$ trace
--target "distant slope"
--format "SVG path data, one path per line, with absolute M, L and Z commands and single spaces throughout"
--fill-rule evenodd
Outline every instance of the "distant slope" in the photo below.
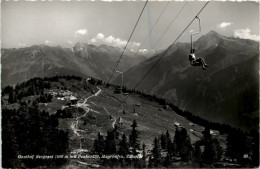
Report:
M 151 94 L 155 94 L 165 98 L 182 108 L 190 111 L 205 118 L 216 121 L 228 123 L 242 128 L 253 127 L 245 123 L 244 117 L 251 113 L 258 111 L 259 77 L 258 43 L 252 40 L 238 39 L 229 37 L 225 37 L 213 31 L 199 38 L 194 44 L 197 57 L 204 57 L 210 66 L 206 71 L 202 70 L 201 67 L 194 67 L 190 66 L 188 59 L 190 44 L 186 43 L 178 43 L 173 46 L 155 68 L 150 73 L 138 87 L 137 89 Z M 133 88 L 158 59 L 160 55 L 159 54 L 129 69 L 125 74 L 125 85 L 129 88 Z M 247 123 L 253 123 L 253 119 Z M 118 83 L 119 79 L 113 82 Z M 250 104 L 247 100 L 251 100 Z M 257 127 L 257 125 L 252 126 Z
M 104 45 L 97 46 L 89 44 L 83 43 L 78 42 L 72 49 L 59 47 L 61 46 L 52 47 L 44 45 L 36 45 L 29 47 L 17 49 L 1 49 L 2 55 L 1 59 L 2 63 L 2 85 L 12 85 L 29 79 L 33 77 L 41 77 L 57 75 L 76 75 L 84 77 L 90 76 L 104 80 L 108 79 L 108 77 L 113 69 L 116 61 L 119 57 L 122 51 L 122 49 L 115 47 Z M 138 55 L 136 57 L 136 53 L 127 50 L 122 60 L 119 65 L 118 70 L 124 71 L 133 66 L 145 60 L 146 56 Z

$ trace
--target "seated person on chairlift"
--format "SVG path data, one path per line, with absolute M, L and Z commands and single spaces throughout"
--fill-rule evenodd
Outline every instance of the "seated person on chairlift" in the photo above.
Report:
M 190 54 L 189 55 L 190 64 L 193 66 L 202 66 L 203 70 L 205 70 L 208 65 L 206 63 L 204 58 L 196 58 L 194 53 L 195 51 L 195 49 L 192 49 Z

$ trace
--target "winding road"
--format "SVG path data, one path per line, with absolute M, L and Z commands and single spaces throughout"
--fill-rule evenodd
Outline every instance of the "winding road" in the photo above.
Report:
M 88 102 L 87 101 L 91 98 L 97 96 L 101 93 L 102 90 L 98 87 L 97 86 L 98 90 L 95 94 L 94 94 L 86 98 L 85 98 L 84 102 L 80 104 L 79 102 L 76 106 L 79 107 L 83 108 L 85 111 L 86 112 L 82 115 L 75 118 L 77 119 L 73 122 L 72 122 L 71 126 L 70 126 L 72 130 L 77 137 L 79 137 L 80 141 L 80 148 L 73 151 L 74 152 L 76 153 L 88 151 L 87 149 L 82 149 L 81 144 L 81 139 L 82 137 L 79 132 L 85 132 L 84 130 L 80 130 L 78 127 L 79 121 L 79 119 L 84 117 L 91 111 L 98 113 L 101 113 L 99 112 L 98 112 L 88 107 L 90 105 L 86 103 Z

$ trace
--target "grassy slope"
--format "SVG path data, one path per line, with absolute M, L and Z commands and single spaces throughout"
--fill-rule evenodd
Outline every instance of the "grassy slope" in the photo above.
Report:
M 140 143 L 145 142 L 148 149 L 152 149 L 152 142 L 155 136 L 158 137 L 163 132 L 169 129 L 172 139 L 176 128 L 173 122 L 179 122 L 187 130 L 192 142 L 193 143 L 201 138 L 204 127 L 198 125 L 192 126 L 188 120 L 183 117 L 178 115 L 172 109 L 162 109 L 163 106 L 155 102 L 152 102 L 140 95 L 136 94 L 130 95 L 127 99 L 126 104 L 123 106 L 126 112 L 124 115 L 121 111 L 120 101 L 124 98 L 122 94 L 113 94 L 113 87 L 105 88 L 98 86 L 102 91 L 99 96 L 96 96 L 89 99 L 87 103 L 89 108 L 95 110 L 95 112 L 90 111 L 87 115 L 79 119 L 78 128 L 84 131 L 79 132 L 82 137 L 82 148 L 91 149 L 93 144 L 93 140 L 95 139 L 98 132 L 105 135 L 107 130 L 113 126 L 113 123 L 117 124 L 119 116 L 123 119 L 123 125 L 119 130 L 129 136 L 132 122 L 135 118 L 137 122 L 140 133 Z M 74 114 L 72 119 L 64 119 L 60 120 L 60 128 L 70 131 L 71 150 L 79 148 L 79 139 L 71 130 L 70 126 L 77 116 L 81 116 L 84 114 Z M 72 82 L 68 82 L 64 83 L 69 90 L 75 92 L 79 99 L 79 103 L 83 103 L 83 99 L 93 94 L 92 93 L 81 88 L 83 86 L 83 82 L 76 81 Z M 65 101 L 61 101 L 54 98 L 52 103 L 48 104 L 46 108 L 54 104 L 60 108 L 67 103 Z M 136 114 L 133 113 L 133 104 L 140 104 L 140 108 L 136 108 Z M 93 90 L 94 93 L 97 92 L 97 87 L 88 84 L 89 88 Z M 220 140 L 224 140 L 225 136 L 218 136 Z M 91 116 L 95 116 L 95 119 L 90 119 Z M 72 85 L 77 86 L 77 88 L 73 88 Z M 109 118 L 110 114 L 112 115 L 112 119 Z M 84 125 L 84 120 L 87 123 Z
M 66 119 L 59 119 L 59 128 L 69 131 L 69 144 L 71 151 L 79 149 L 84 149 L 91 150 L 93 146 L 94 141 L 95 140 L 99 131 L 102 135 L 106 135 L 106 131 L 119 121 L 117 121 L 119 115 L 123 120 L 123 126 L 119 128 L 120 133 L 124 133 L 129 136 L 131 129 L 131 125 L 134 118 L 137 122 L 138 126 L 137 130 L 140 131 L 140 143 L 145 142 L 147 149 L 152 149 L 152 144 L 154 137 L 158 137 L 163 132 L 169 130 L 172 139 L 176 128 L 173 123 L 176 122 L 181 123 L 182 126 L 186 128 L 191 139 L 192 144 L 193 143 L 201 138 L 204 127 L 197 125 L 192 126 L 188 120 L 183 117 L 178 115 L 172 109 L 162 109 L 163 106 L 158 104 L 157 102 L 152 102 L 140 95 L 136 94 L 132 94 L 128 97 L 125 105 L 124 106 L 126 112 L 124 115 L 121 111 L 120 101 L 125 97 L 121 94 L 113 94 L 113 87 L 105 88 L 101 86 L 94 86 L 83 81 L 59 79 L 59 82 L 51 82 L 51 90 L 54 90 L 58 91 L 65 87 L 75 95 L 79 99 L 77 107 L 82 107 L 86 111 L 77 111 L 72 114 L 74 118 Z M 48 111 L 51 114 L 56 113 L 57 110 L 64 108 L 69 101 L 62 101 L 57 99 L 57 97 L 53 97 L 52 102 L 45 104 L 40 103 L 40 109 Z M 72 167 L 83 165 L 79 162 L 86 162 L 91 163 L 91 160 L 74 159 L 69 162 Z M 77 136 L 73 131 L 71 127 L 78 116 L 81 116 L 78 121 L 78 127 L 80 136 Z M 79 106 L 88 97 L 94 94 L 98 91 L 98 87 L 101 89 L 101 93 L 97 96 L 91 97 L 84 105 L 88 107 Z M 216 137 L 218 137 L 223 147 L 225 147 L 225 135 L 221 135 Z M 136 107 L 136 114 L 133 113 L 133 104 L 140 104 L 140 108 Z M 87 112 L 87 107 L 95 111 L 89 111 L 84 117 L 83 115 Z M 7 100 L 3 102 L 7 105 Z M 111 113 L 112 119 L 109 118 Z M 44 91 L 48 93 L 48 90 Z M 29 99 L 28 97 L 23 99 Z

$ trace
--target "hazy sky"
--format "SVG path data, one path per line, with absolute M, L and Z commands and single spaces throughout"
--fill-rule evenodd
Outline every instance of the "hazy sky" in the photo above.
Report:
M 30 46 L 36 44 L 46 44 L 52 46 L 60 45 L 64 47 L 71 47 L 78 41 L 96 44 L 103 43 L 116 46 L 124 46 L 145 3 L 144 1 L 138 2 L 109 2 L 73 1 L 75 2 L 55 1 L 34 2 L 20 1 L 16 2 L 12 1 L 2 1 L 1 5 L 2 11 L 1 35 L 2 47 L 5 48 Z M 163 9 L 167 6 L 165 11 L 151 33 L 151 39 L 152 49 L 161 49 L 169 46 L 194 17 L 195 15 L 206 2 L 173 2 L 168 3 L 166 2 L 149 2 L 132 37 L 129 48 L 136 49 L 150 49 L 149 37 L 142 47 L 141 44 L 149 32 L 149 17 L 150 19 L 150 28 L 153 25 Z M 200 15 L 201 20 L 202 32 L 198 37 L 212 30 L 214 30 L 225 36 L 233 36 L 250 39 L 259 40 L 259 5 L 255 2 L 210 2 Z M 158 45 L 154 46 L 155 42 L 159 39 L 163 32 L 184 5 L 187 3 L 183 10 L 167 32 L 162 38 Z M 198 22 L 194 22 L 191 26 L 180 39 L 180 41 L 190 41 L 190 30 L 198 30 Z M 148 17 L 148 7 L 150 16 Z

